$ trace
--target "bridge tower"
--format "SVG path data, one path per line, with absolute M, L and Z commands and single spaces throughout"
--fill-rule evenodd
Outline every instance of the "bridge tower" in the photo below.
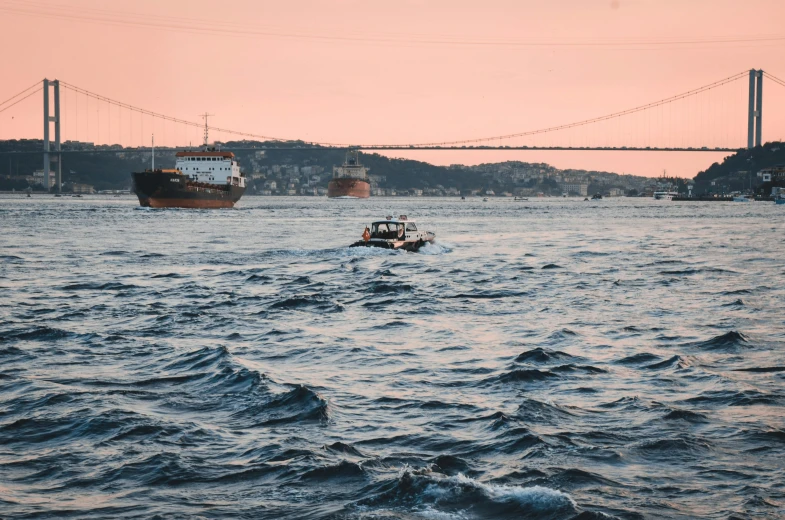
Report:
M 43 79 L 43 103 L 44 121 L 43 144 L 44 151 L 43 172 L 44 187 L 48 190 L 50 179 L 49 177 L 51 165 L 50 152 L 50 123 L 55 122 L 55 147 L 57 168 L 55 175 L 55 184 L 57 194 L 61 193 L 62 175 L 62 165 L 61 142 L 59 80 L 50 81 L 47 79 Z M 50 103 L 49 96 L 50 86 L 53 87 L 54 101 L 54 116 L 50 116 Z
M 748 120 L 748 140 L 747 147 L 751 148 L 762 145 L 762 93 L 763 71 L 759 70 L 751 69 L 749 76 L 749 97 Z

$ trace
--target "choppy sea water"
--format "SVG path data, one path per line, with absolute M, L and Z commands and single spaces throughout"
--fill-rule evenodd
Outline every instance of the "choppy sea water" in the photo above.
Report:
M 559 519 L 643 518 L 775 518 L 785 515 L 785 252 L 782 208 L 770 203 L 679 203 L 644 200 L 535 200 L 375 199 L 345 202 L 310 198 L 244 198 L 235 210 L 147 210 L 129 198 L 26 198 L 5 196 L 0 207 L 0 517 L 187 518 L 191 517 L 413 519 L 536 518 Z M 416 253 L 346 248 L 372 218 L 406 213 L 437 234 L 436 244 Z

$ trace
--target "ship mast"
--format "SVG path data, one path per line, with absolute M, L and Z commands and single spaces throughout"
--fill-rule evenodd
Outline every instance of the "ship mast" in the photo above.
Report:
M 204 146 L 207 147 L 208 145 L 208 133 L 209 129 L 208 124 L 208 118 L 209 116 L 213 116 L 215 114 L 209 114 L 205 112 L 205 113 L 200 115 L 204 120 L 205 121 L 204 130 Z

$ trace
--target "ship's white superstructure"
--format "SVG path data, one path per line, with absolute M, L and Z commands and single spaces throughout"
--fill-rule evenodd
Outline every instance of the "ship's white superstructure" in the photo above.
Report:
M 353 150 L 347 153 L 345 161 L 343 165 L 339 167 L 333 167 L 333 179 L 358 179 L 367 181 L 368 177 L 367 176 L 368 168 L 360 164 L 359 159 L 359 153 Z
M 236 186 L 245 187 L 245 177 L 241 175 L 240 168 L 232 152 L 208 151 L 194 152 L 178 152 L 176 159 L 176 169 L 189 178 L 193 182 L 212 184 L 228 184 Z

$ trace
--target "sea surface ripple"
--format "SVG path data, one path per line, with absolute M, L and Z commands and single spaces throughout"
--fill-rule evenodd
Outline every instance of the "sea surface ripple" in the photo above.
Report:
M 640 199 L 576 200 L 382 199 L 339 201 L 311 198 L 244 198 L 235 210 L 144 210 L 131 197 L 66 198 L 3 196 L 0 209 L 0 518 L 110 518 L 443 519 L 775 518 L 785 516 L 785 249 L 782 207 L 769 203 L 673 203 Z M 371 219 L 406 213 L 437 234 L 437 242 L 418 253 L 347 248 Z

